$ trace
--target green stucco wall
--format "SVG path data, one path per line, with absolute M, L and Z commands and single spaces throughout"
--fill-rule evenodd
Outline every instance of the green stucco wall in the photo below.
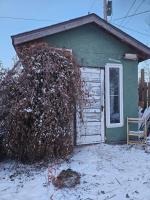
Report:
M 111 142 L 118 143 L 126 140 L 126 120 L 127 116 L 132 117 L 137 117 L 138 107 L 138 61 L 129 61 L 121 59 L 125 53 L 130 53 L 134 52 L 130 47 L 125 44 L 103 30 L 98 27 L 97 25 L 93 24 L 89 24 L 81 27 L 53 35 L 43 38 L 43 42 L 44 41 L 48 42 L 50 46 L 61 48 L 68 48 L 72 49 L 75 56 L 78 62 L 81 66 L 104 67 L 106 63 L 122 63 L 123 67 L 123 92 L 124 98 L 123 96 L 124 106 L 124 126 L 120 128 L 106 128 L 105 131 L 106 138 L 106 142 L 111 143 Z

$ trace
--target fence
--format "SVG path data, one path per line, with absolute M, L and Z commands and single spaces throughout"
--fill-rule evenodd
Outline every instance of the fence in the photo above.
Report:
M 141 69 L 141 76 L 139 80 L 139 85 L 138 89 L 139 95 L 139 106 L 143 107 L 141 108 L 147 108 L 145 107 L 150 106 L 150 82 L 146 81 L 145 78 L 145 74 L 144 69 Z

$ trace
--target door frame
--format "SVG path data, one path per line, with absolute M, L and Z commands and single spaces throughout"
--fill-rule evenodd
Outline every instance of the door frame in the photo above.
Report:
M 84 65 L 80 66 L 80 68 L 84 67 L 89 68 L 94 68 L 98 69 L 96 68 L 103 70 L 104 74 L 104 81 L 103 79 L 104 83 L 104 90 L 103 105 L 104 103 L 103 107 L 104 111 L 103 109 L 103 121 L 104 119 L 103 125 L 104 123 L 103 127 L 104 131 L 103 129 L 104 135 L 104 139 L 103 143 L 105 143 L 106 139 L 106 110 L 105 97 L 106 93 L 105 95 L 105 67 L 99 66 L 101 67 L 97 66 L 87 66 Z M 75 110 L 73 124 L 74 124 L 73 127 L 74 131 L 73 129 L 73 142 L 74 146 L 75 146 L 79 145 L 77 143 L 77 126 L 76 111 L 76 107 L 75 105 Z M 85 145 L 87 144 L 83 144 L 81 145 Z

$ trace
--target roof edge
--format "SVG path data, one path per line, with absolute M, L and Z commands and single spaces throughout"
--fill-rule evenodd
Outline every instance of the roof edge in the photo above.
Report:
M 86 24 L 93 23 L 93 22 L 97 24 L 97 25 L 105 30 L 119 39 L 123 41 L 129 45 L 134 47 L 137 51 L 141 52 L 143 58 L 142 60 L 150 58 L 150 48 L 144 44 L 134 38 L 121 30 L 118 28 L 107 22 L 94 13 L 87 15 L 73 19 L 63 22 L 49 26 L 43 28 L 37 29 L 30 31 L 11 36 L 14 47 L 23 43 L 38 39 L 61 32 L 69 30 Z

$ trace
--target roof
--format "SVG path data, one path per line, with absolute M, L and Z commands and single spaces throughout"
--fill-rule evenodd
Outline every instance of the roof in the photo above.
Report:
M 137 40 L 121 30 L 109 23 L 104 20 L 95 14 L 90 14 L 85 16 L 84 16 L 67 21 L 53 25 L 26 32 L 22 33 L 12 36 L 12 40 L 14 47 L 23 43 L 38 39 L 55 34 L 61 32 L 65 31 L 85 25 L 90 23 L 94 23 L 98 25 L 101 28 L 105 30 L 123 42 L 129 45 L 137 51 L 141 61 L 150 58 L 150 48 Z

